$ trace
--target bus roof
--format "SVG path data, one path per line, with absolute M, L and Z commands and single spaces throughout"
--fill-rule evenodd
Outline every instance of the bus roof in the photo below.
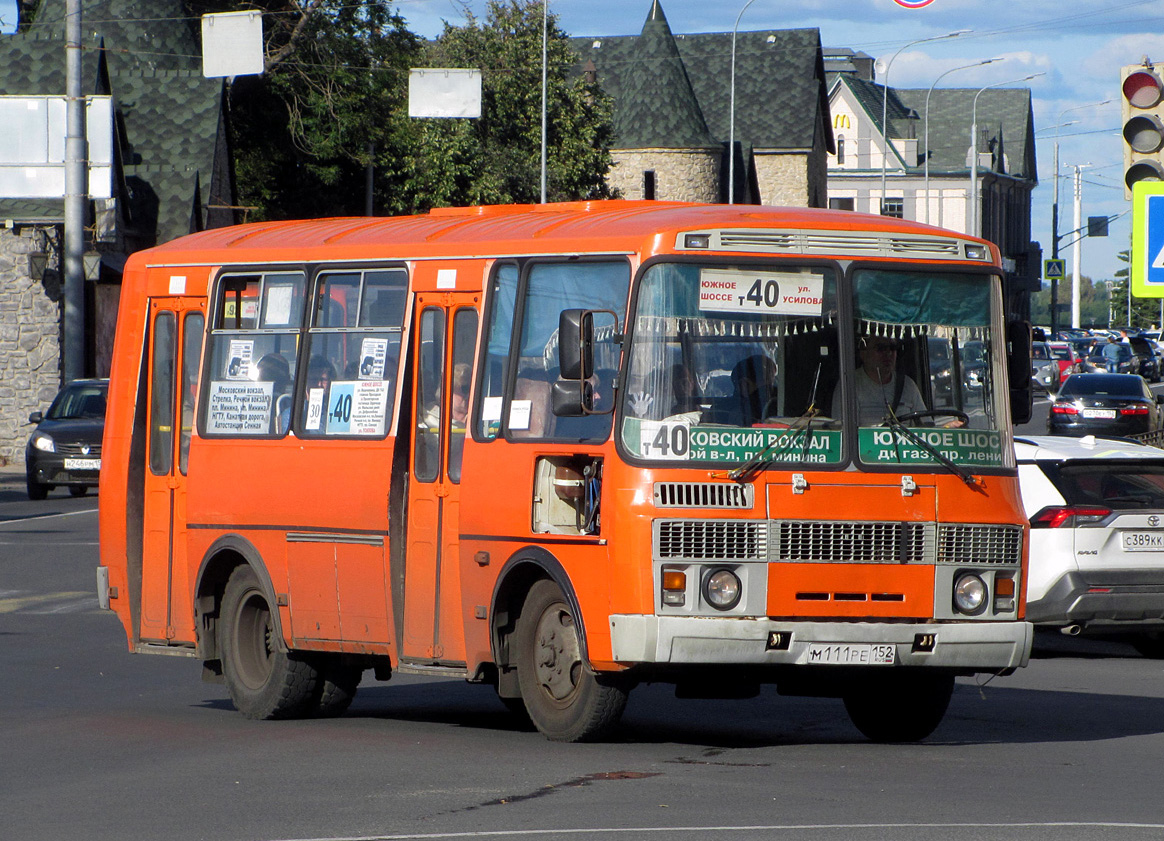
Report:
M 628 253 L 642 250 L 671 251 L 680 232 L 772 229 L 795 234 L 806 231 L 836 232 L 839 236 L 874 233 L 920 242 L 939 240 L 980 243 L 985 241 L 915 222 L 848 211 L 760 206 L 614 200 L 533 205 L 506 205 L 435 209 L 424 215 L 400 217 L 357 217 L 252 223 L 191 234 L 139 254 L 148 265 L 175 265 L 214 262 L 298 262 L 333 259 L 341 254 L 346 259 L 543 254 L 550 253 Z M 818 254 L 848 251 L 825 243 L 811 249 L 782 240 L 768 248 L 738 240 L 740 247 L 725 244 L 714 250 Z M 925 246 L 916 254 L 895 248 L 897 258 L 927 257 Z M 989 253 L 997 262 L 997 249 L 991 244 Z M 654 246 L 646 240 L 663 235 Z M 870 256 L 885 256 L 868 247 Z

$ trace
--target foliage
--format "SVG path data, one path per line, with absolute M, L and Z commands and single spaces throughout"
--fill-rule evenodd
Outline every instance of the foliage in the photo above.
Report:
M 1109 297 L 1107 285 L 1103 282 L 1095 283 L 1088 276 L 1080 276 L 1080 321 L 1082 326 L 1105 327 L 1109 325 Z M 1038 292 L 1033 295 L 1031 301 L 1031 317 L 1034 324 L 1046 326 L 1051 324 L 1050 310 L 1051 288 L 1049 282 Z M 1060 327 L 1070 327 L 1071 321 L 1072 279 L 1069 277 L 1059 282 L 1057 299 L 1060 306 L 1060 315 L 1058 322 Z
M 384 0 L 186 0 L 193 13 L 259 8 L 263 10 L 267 70 L 262 77 L 239 78 L 231 85 L 232 127 L 239 203 L 255 207 L 251 220 L 365 213 L 365 179 L 373 173 L 373 211 L 387 214 L 419 212 L 435 206 L 538 201 L 540 194 L 542 0 L 491 0 L 484 23 L 471 16 L 465 27 L 446 25 L 440 37 L 431 44 L 418 39 Z M 598 87 L 570 73 L 577 59 L 551 15 L 547 52 L 548 198 L 552 201 L 610 196 L 604 179 L 611 163 L 608 147 L 613 132 L 610 101 Z M 407 116 L 408 72 L 410 67 L 475 67 L 483 72 L 483 115 L 481 119 L 411 119 Z

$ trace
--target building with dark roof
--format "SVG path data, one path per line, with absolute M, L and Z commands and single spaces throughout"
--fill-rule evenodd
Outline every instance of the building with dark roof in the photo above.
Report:
M 123 263 L 130 253 L 196 230 L 235 222 L 223 81 L 202 77 L 198 19 L 190 18 L 181 0 L 84 0 L 82 24 L 82 92 L 111 98 L 112 181 L 109 199 L 90 200 L 85 238 L 86 297 L 85 374 L 103 376 L 108 368 Z M 0 390 L 0 462 L 17 460 L 27 432 L 23 422 L 31 411 L 45 408 L 61 383 L 63 198 L 0 198 L 0 381 L 14 385 L 11 394 Z M 15 34 L 0 35 L 1 96 L 63 96 L 65 92 L 65 0 L 20 3 L 21 19 Z M 36 5 L 36 16 L 30 20 L 26 10 Z
M 1012 303 L 1025 300 L 1023 293 L 1039 289 L 1041 250 L 1031 239 L 1031 194 L 1037 183 L 1033 113 L 1029 88 L 956 89 L 888 89 L 871 80 L 872 65 L 862 61 L 845 62 L 842 53 L 830 50 L 830 101 L 836 149 L 829 158 L 828 185 L 830 207 L 891 215 L 924 222 L 965 233 L 975 233 L 999 245 L 1009 274 Z M 972 186 L 970 154 L 972 121 L 976 116 L 978 163 L 976 190 Z M 978 208 L 978 229 L 971 232 L 974 203 Z M 1014 314 L 1026 316 L 1019 304 Z M 883 106 L 887 118 L 882 126 Z
M 624 198 L 737 202 L 800 206 L 825 206 L 827 199 L 827 153 L 833 149 L 819 31 L 814 29 L 739 32 L 736 40 L 734 145 L 731 114 L 732 32 L 676 35 L 671 31 L 659 0 L 654 0 L 640 35 L 573 39 L 575 48 L 581 55 L 580 72 L 593 74 L 614 102 L 615 139 L 612 150 L 615 164 L 608 179 Z M 729 195 L 728 176 L 734 169 L 734 195 Z

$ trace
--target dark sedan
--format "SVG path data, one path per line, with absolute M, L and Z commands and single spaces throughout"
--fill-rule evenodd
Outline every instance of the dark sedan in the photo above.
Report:
M 36 412 L 30 415 L 29 422 L 37 425 L 26 446 L 26 471 L 28 497 L 34 500 L 44 500 L 50 490 L 58 486 L 67 486 L 74 496 L 81 496 L 98 484 L 108 380 L 83 379 L 70 382 L 57 395 L 46 413 Z
M 1091 435 L 1124 436 L 1160 430 L 1164 418 L 1160 405 L 1164 397 L 1154 396 L 1141 376 L 1132 374 L 1085 373 L 1071 375 L 1063 384 L 1048 416 L 1048 433 L 1054 435 L 1080 436 Z

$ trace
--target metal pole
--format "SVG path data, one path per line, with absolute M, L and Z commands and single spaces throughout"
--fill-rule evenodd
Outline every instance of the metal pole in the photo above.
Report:
M 1082 185 L 1081 166 L 1075 164 L 1074 169 L 1074 229 L 1077 235 L 1072 247 L 1073 251 L 1072 258 L 1073 262 L 1072 281 L 1072 328 L 1079 328 L 1081 323 L 1080 318 L 1080 266 L 1082 237 L 1078 235 L 1081 229 L 1081 191 Z
M 85 295 L 83 266 L 85 209 L 88 191 L 87 178 L 87 148 L 85 136 L 85 100 L 82 94 L 81 40 L 82 36 L 81 0 L 66 0 L 66 98 L 64 260 L 63 372 L 66 383 L 85 375 Z
M 729 179 L 728 204 L 734 204 L 734 162 L 735 152 L 734 148 L 735 134 L 735 91 L 736 45 L 739 23 L 746 9 L 756 0 L 748 0 L 738 14 L 733 28 L 730 77 L 729 116 Z
M 970 165 L 971 176 L 970 183 L 970 222 L 967 233 L 976 236 L 981 236 L 981 228 L 977 194 L 978 190 L 978 180 L 977 176 L 978 162 L 976 112 L 978 97 L 986 90 L 1004 85 L 1027 81 L 1046 74 L 1041 72 L 1017 79 L 999 82 L 984 86 L 975 94 L 972 107 L 971 142 L 970 152 L 971 156 Z
M 1054 145 L 1053 165 L 1054 171 L 1054 181 L 1052 215 L 1053 236 L 1052 243 L 1052 257 L 1056 259 L 1059 257 L 1059 242 L 1058 225 L 1059 203 L 1059 142 L 1057 138 Z M 1050 322 L 1052 339 L 1058 339 L 1058 275 L 1051 279 L 1051 311 Z
M 909 42 L 899 49 L 886 64 L 882 81 L 883 95 L 883 106 L 881 122 L 881 128 L 884 143 L 882 153 L 881 194 L 879 212 L 883 212 L 886 198 L 887 168 L 887 161 L 891 144 L 887 122 L 887 104 L 889 71 L 896 58 L 906 49 L 917 44 L 957 37 L 972 30 L 958 30 L 943 35 L 924 38 Z
M 946 76 L 954 72 L 996 62 L 1003 59 L 997 57 L 954 68 L 939 75 L 928 91 L 925 103 L 924 124 L 924 136 L 925 140 L 924 157 L 924 187 L 925 209 L 925 222 L 930 224 L 930 198 L 929 175 L 930 150 L 929 137 L 929 121 L 928 116 L 929 112 L 930 96 L 940 80 Z
M 548 41 L 548 6 L 549 0 L 543 0 L 542 83 L 541 128 L 540 161 L 540 197 L 543 204 L 547 202 L 547 65 Z

